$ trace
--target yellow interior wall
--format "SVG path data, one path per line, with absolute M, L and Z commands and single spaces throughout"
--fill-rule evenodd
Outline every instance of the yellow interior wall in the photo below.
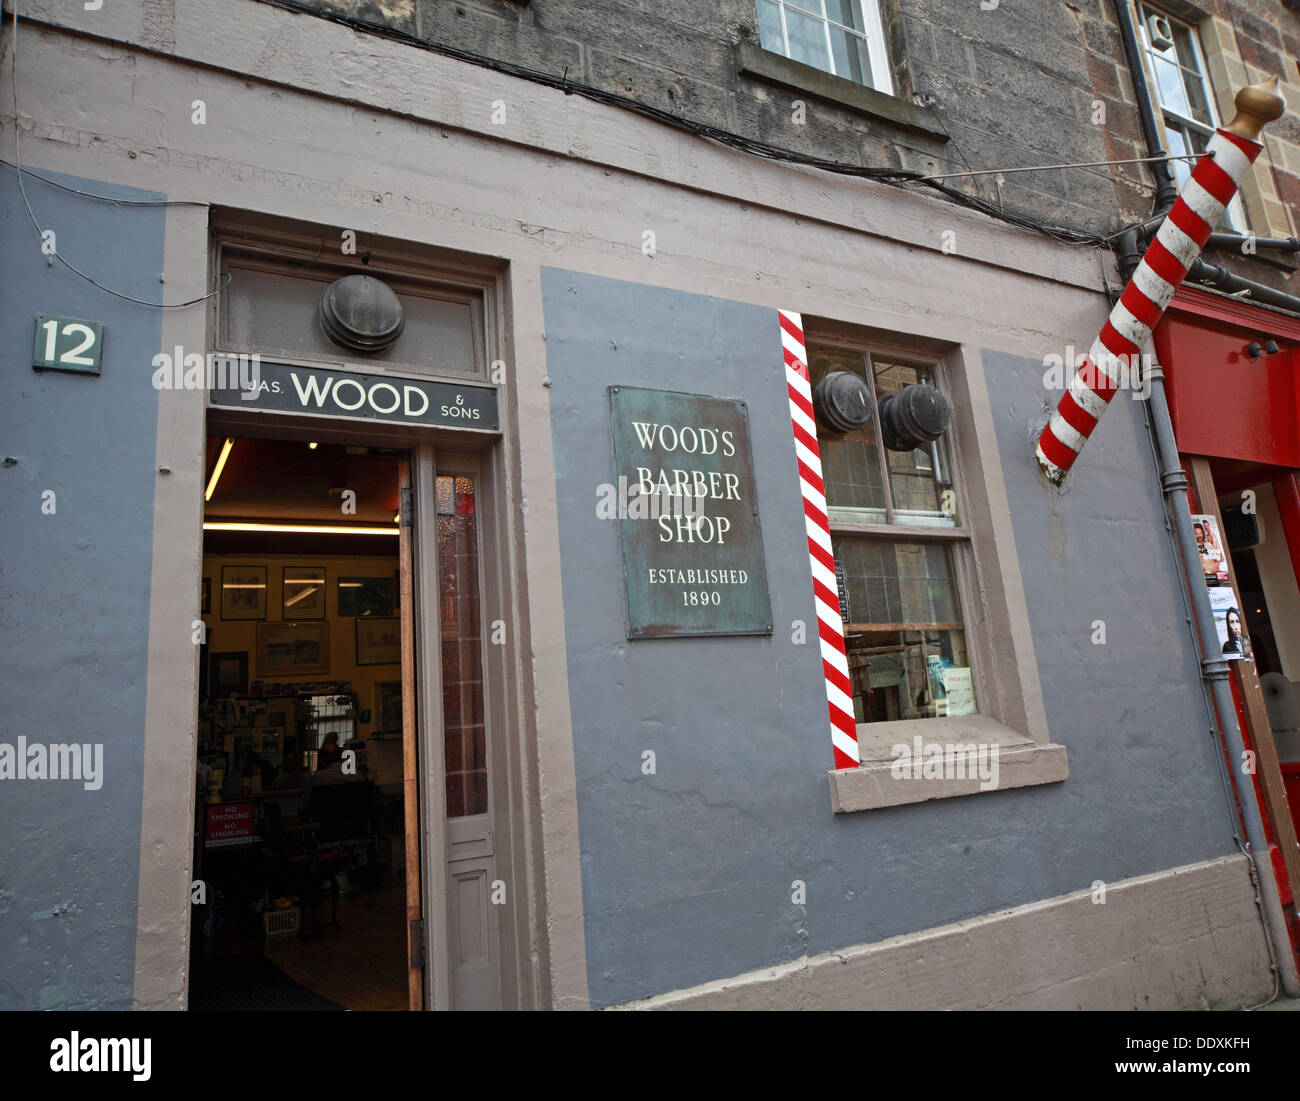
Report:
M 371 709 L 370 723 L 358 723 L 358 737 L 367 737 L 380 721 L 376 683 L 400 680 L 400 664 L 356 665 L 355 617 L 338 617 L 338 581 L 340 577 L 393 577 L 399 563 L 395 553 L 391 557 L 327 557 L 307 555 L 244 556 L 204 555 L 203 574 L 211 587 L 211 610 L 201 616 L 209 632 L 209 653 L 246 652 L 248 656 L 249 681 L 261 680 L 267 684 L 288 684 L 302 681 L 349 680 L 359 699 L 359 709 Z M 283 567 L 324 567 L 326 574 L 326 620 L 329 624 L 329 672 L 325 674 L 297 674 L 286 676 L 262 676 L 257 670 L 258 620 L 225 620 L 221 618 L 221 566 L 265 566 L 267 574 L 267 622 L 282 621 Z M 370 743 L 371 766 L 376 765 L 375 753 L 393 770 L 388 758 L 393 756 L 400 775 L 401 738 Z

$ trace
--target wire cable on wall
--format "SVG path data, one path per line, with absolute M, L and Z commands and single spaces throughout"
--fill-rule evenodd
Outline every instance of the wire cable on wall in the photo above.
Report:
M 11 67 L 14 114 L 15 160 L 10 166 L 14 168 L 20 193 L 27 213 L 40 238 L 44 241 L 46 230 L 41 225 L 33 210 L 24 185 L 20 143 L 21 135 L 18 84 L 18 19 L 17 0 L 11 0 L 14 4 L 12 15 L 12 56 Z M 183 302 L 170 304 L 146 301 L 108 287 L 75 266 L 56 249 L 48 253 L 79 277 L 112 296 L 138 305 L 164 310 L 186 308 L 203 302 L 219 293 L 229 284 L 231 278 L 228 274 L 224 282 L 210 293 Z M 78 190 L 30 173 L 45 182 L 88 197 L 128 205 L 150 206 L 155 205 L 209 205 L 194 200 L 121 200 Z
M 383 37 L 495 71 L 608 105 L 615 106 L 718 143 L 756 156 L 812 167 L 838 174 L 874 180 L 896 186 L 917 184 L 939 192 L 957 204 L 983 213 L 994 219 L 1071 243 L 1095 245 L 1105 243 L 1103 235 L 1069 226 L 1053 224 L 1028 215 L 1000 209 L 998 205 L 911 170 L 854 165 L 820 158 L 746 137 L 724 129 L 679 116 L 667 110 L 613 92 L 448 45 L 432 42 L 400 29 L 290 0 L 259 0 L 264 3 L 298 14 L 306 14 L 337 23 L 358 32 Z

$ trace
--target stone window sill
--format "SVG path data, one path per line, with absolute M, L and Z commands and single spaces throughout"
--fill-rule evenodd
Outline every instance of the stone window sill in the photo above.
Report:
M 1051 743 L 1037 743 L 988 716 L 978 715 L 858 725 L 861 764 L 857 768 L 830 771 L 829 780 L 833 812 L 847 813 L 1009 789 L 1065 781 L 1069 775 L 1066 747 Z M 996 788 L 977 776 L 930 778 L 893 775 L 896 759 L 891 747 L 901 743 L 913 747 L 918 736 L 924 747 L 980 745 L 998 748 L 998 772 Z
M 932 110 L 820 70 L 742 41 L 735 44 L 735 64 L 741 75 L 779 86 L 847 108 L 900 129 L 911 131 L 945 142 L 949 139 Z

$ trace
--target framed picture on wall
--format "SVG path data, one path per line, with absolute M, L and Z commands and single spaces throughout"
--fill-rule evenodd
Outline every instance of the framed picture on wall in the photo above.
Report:
M 201 589 L 201 614 L 209 614 L 211 611 L 211 579 L 206 576 L 202 578 Z
M 282 589 L 282 619 L 286 621 L 324 619 L 326 615 L 326 570 L 322 567 L 284 567 Z
M 338 583 L 338 616 L 343 617 L 372 616 L 377 617 L 392 617 L 394 609 L 393 582 L 390 577 L 341 577 Z
M 379 734 L 395 735 L 402 733 L 402 693 L 400 680 L 376 682 L 376 710 L 378 718 L 375 732 Z
M 267 566 L 222 566 L 221 618 L 227 620 L 265 620 L 267 613 Z
M 248 654 L 245 650 L 238 652 L 215 652 L 209 655 L 208 687 L 211 699 L 225 698 L 231 695 L 241 695 L 247 693 L 249 671 Z
M 363 618 L 356 619 L 356 661 L 358 665 L 399 664 L 401 660 L 400 618 Z
M 302 622 L 265 622 L 258 625 L 258 676 L 279 676 L 312 674 L 329 675 L 329 625 L 327 620 Z

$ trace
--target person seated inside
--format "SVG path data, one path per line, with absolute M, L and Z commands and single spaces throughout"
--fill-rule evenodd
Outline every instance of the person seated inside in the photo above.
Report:
M 328 733 L 317 754 L 317 773 L 342 760 L 343 752 L 338 743 L 338 739 L 336 733 Z

